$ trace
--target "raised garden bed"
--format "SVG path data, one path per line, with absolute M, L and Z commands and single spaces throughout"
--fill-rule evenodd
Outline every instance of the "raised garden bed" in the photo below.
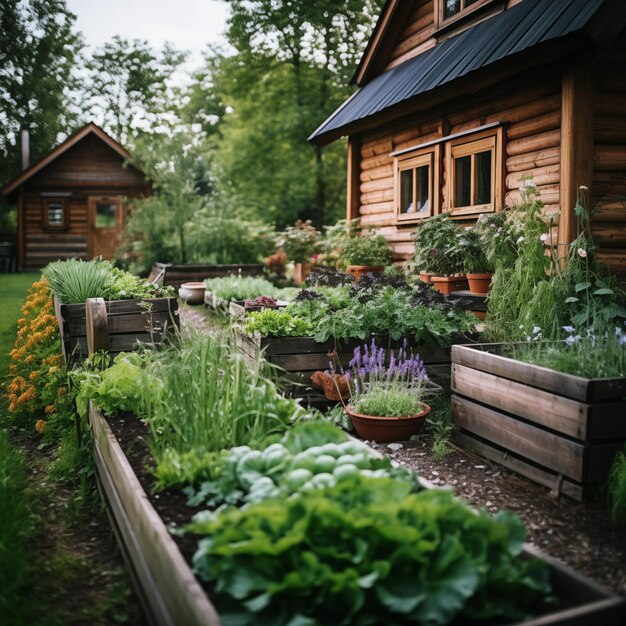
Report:
M 184 626 L 218 626 L 219 618 L 160 517 L 153 507 L 106 421 L 98 411 L 90 406 L 90 421 L 94 435 L 94 450 L 97 474 L 110 516 L 114 523 L 118 540 L 134 572 L 134 578 L 152 621 L 157 625 Z M 551 579 L 560 608 L 536 618 L 518 624 L 517 626 L 582 626 L 593 622 L 609 626 L 621 625 L 626 615 L 625 601 L 557 562 L 547 557 L 531 546 L 526 546 L 524 552 L 525 557 L 541 557 L 549 563 Z
M 606 478 L 615 454 L 622 449 L 626 440 L 626 379 L 588 379 L 559 372 L 502 356 L 502 344 L 479 344 L 471 346 L 452 346 L 452 403 L 454 419 L 458 430 L 455 436 L 458 442 L 532 480 L 577 500 L 593 497 Z
M 115 356 L 119 352 L 132 350 L 137 342 L 149 343 L 159 345 L 168 329 L 179 328 L 178 303 L 176 298 L 155 298 L 143 300 L 129 300 L 103 301 L 106 309 L 107 321 L 107 333 L 106 346 L 99 346 Z M 55 311 L 61 334 L 63 355 L 66 363 L 76 362 L 86 357 L 88 352 L 87 339 L 86 304 L 63 304 L 54 296 Z
M 178 289 L 185 282 L 203 281 L 208 278 L 212 278 L 231 275 L 254 276 L 262 275 L 265 267 L 261 264 L 226 264 L 220 265 L 198 264 L 171 264 L 158 262 L 152 268 L 148 280 L 156 284 L 174 287 Z

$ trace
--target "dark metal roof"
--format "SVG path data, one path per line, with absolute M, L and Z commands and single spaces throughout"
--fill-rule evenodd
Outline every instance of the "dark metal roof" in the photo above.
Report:
M 569 35 L 584 28 L 605 0 L 525 0 L 510 9 L 482 22 L 463 32 L 442 42 L 425 52 L 377 76 L 345 102 L 308 138 L 311 142 L 332 131 L 337 131 L 348 124 L 377 114 L 408 99 L 430 91 L 515 54 L 525 51 L 539 44 Z

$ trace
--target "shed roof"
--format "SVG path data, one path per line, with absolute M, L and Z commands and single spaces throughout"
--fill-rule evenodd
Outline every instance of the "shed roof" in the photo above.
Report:
M 520 3 L 444 41 L 415 57 L 375 77 L 338 108 L 308 139 L 314 143 L 325 144 L 346 133 L 347 127 L 359 121 L 369 119 L 400 104 L 458 80 L 514 55 L 520 55 L 543 44 L 547 44 L 582 33 L 603 4 L 622 5 L 612 17 L 624 24 L 623 4 L 605 0 L 525 0 Z M 590 41 L 584 36 L 579 41 Z
M 2 190 L 2 194 L 6 196 L 10 194 L 37 173 L 47 166 L 88 135 L 93 134 L 101 140 L 117 153 L 119 154 L 122 159 L 127 160 L 131 158 L 131 154 L 119 143 L 94 123 L 90 122 L 52 150 L 36 163 L 24 170 L 15 178 L 6 184 Z

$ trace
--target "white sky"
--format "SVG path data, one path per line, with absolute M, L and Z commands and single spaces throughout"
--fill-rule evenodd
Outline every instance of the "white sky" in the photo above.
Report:
M 126 38 L 147 40 L 155 50 L 160 50 L 165 41 L 169 41 L 178 49 L 188 50 L 190 54 L 188 67 L 197 67 L 200 63 L 202 52 L 209 43 L 222 43 L 228 8 L 225 2 L 214 0 L 68 0 L 67 4 L 70 10 L 77 15 L 76 28 L 82 32 L 88 45 L 93 48 L 100 46 L 116 34 Z

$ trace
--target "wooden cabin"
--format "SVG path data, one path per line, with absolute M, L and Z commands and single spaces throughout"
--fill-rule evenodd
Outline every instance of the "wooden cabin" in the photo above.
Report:
M 387 0 L 352 81 L 360 88 L 311 135 L 310 141 L 323 146 L 342 136 L 348 136 L 347 218 L 360 217 L 362 226 L 379 230 L 393 246 L 396 260 L 409 259 L 413 253 L 412 233 L 418 223 L 445 210 L 462 223 L 473 220 L 481 213 L 500 210 L 520 200 L 519 188 L 523 178 L 531 175 L 539 190 L 547 211 L 556 215 L 554 238 L 563 245 L 572 241 L 576 228 L 574 209 L 580 185 L 588 187 L 592 206 L 598 208 L 591 226 L 603 260 L 622 278 L 626 277 L 626 6 L 625 0 Z
M 17 204 L 18 216 L 18 266 L 22 269 L 39 268 L 54 260 L 71 258 L 88 259 L 99 257 L 111 260 L 123 228 L 126 211 L 125 199 L 142 197 L 151 194 L 151 187 L 143 172 L 127 163 L 131 155 L 124 147 L 93 123 L 89 123 L 50 152 L 37 163 L 29 167 L 3 188 L 2 192 L 10 202 Z

